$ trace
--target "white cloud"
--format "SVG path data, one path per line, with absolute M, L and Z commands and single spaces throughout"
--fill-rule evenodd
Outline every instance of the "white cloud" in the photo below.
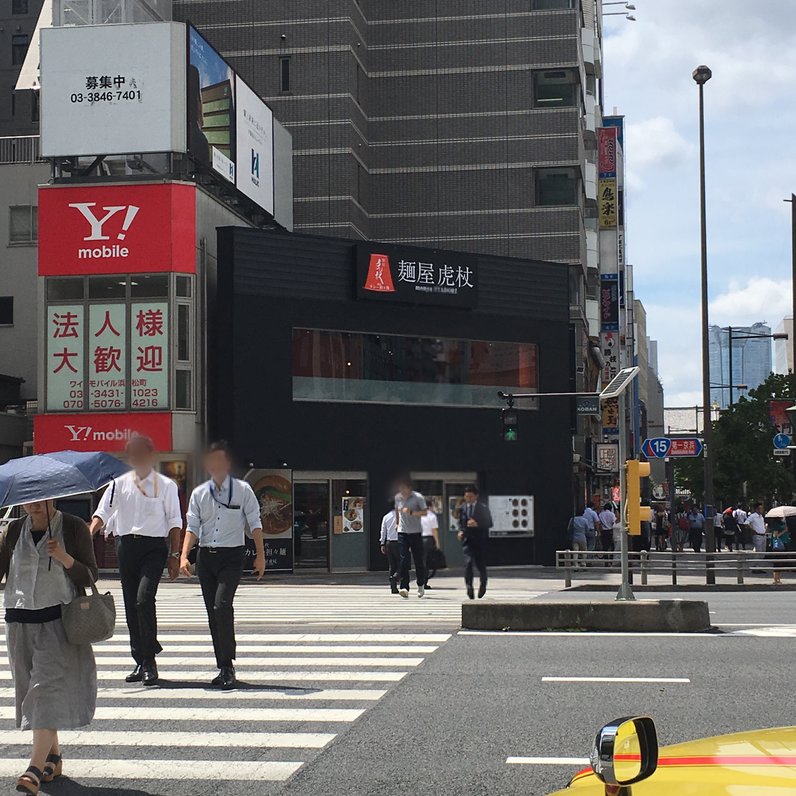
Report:
M 722 326 L 731 325 L 750 325 L 759 321 L 768 321 L 772 327 L 776 327 L 785 315 L 790 314 L 792 307 L 791 280 L 776 280 L 765 277 L 753 277 L 744 285 L 736 281 L 731 282 L 727 290 L 712 300 L 710 306 L 710 323 Z
M 626 147 L 628 154 L 628 180 L 631 188 L 644 185 L 643 174 L 651 168 L 674 168 L 687 161 L 692 152 L 693 148 L 677 130 L 672 119 L 664 116 L 657 116 L 640 122 L 628 122 L 626 134 Z

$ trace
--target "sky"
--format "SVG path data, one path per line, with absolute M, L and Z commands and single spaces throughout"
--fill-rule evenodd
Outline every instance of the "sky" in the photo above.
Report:
M 707 63 L 714 75 L 705 88 L 710 324 L 739 326 L 767 320 L 774 329 L 791 310 L 791 205 L 783 202 L 796 188 L 796 0 L 633 0 L 635 23 L 618 16 L 605 18 L 604 63 L 605 114 L 617 111 L 626 117 L 625 151 L 627 174 L 627 258 L 635 267 L 635 290 L 647 309 L 649 337 L 659 340 L 659 368 L 667 407 L 701 404 L 701 356 L 698 107 L 698 92 L 691 76 L 695 67 Z M 605 6 L 605 12 L 621 10 L 621 6 Z

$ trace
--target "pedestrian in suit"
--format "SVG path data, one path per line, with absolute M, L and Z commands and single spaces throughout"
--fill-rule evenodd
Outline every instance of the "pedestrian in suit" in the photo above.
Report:
M 400 562 L 401 556 L 398 538 L 398 512 L 393 508 L 384 515 L 381 525 L 380 542 L 381 553 L 387 557 L 388 562 L 389 578 L 391 593 L 399 594 Z
M 490 511 L 486 504 L 479 502 L 479 489 L 474 485 L 470 485 L 465 488 L 464 501 L 459 513 L 459 531 L 458 536 L 462 543 L 465 565 L 465 579 L 467 594 L 470 599 L 475 599 L 473 584 L 474 567 L 478 569 L 480 580 L 478 595 L 479 599 L 485 595 L 487 586 L 487 575 L 486 558 L 488 534 L 493 523 Z

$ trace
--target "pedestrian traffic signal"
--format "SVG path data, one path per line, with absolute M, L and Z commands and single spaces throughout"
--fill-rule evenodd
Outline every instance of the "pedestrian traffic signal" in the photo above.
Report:
M 502 411 L 502 437 L 504 442 L 513 443 L 518 442 L 518 411 L 512 408 L 504 408 Z
M 652 522 L 652 507 L 641 507 L 641 479 L 650 477 L 650 463 L 633 459 L 627 461 L 625 465 L 626 479 L 626 509 L 627 533 L 632 536 L 641 536 L 641 522 Z

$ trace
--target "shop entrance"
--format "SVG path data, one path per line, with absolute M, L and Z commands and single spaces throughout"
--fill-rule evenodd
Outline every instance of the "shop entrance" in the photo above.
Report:
M 294 472 L 294 571 L 366 571 L 368 563 L 368 542 L 369 524 L 366 510 L 367 500 L 367 476 L 360 473 L 308 473 Z

